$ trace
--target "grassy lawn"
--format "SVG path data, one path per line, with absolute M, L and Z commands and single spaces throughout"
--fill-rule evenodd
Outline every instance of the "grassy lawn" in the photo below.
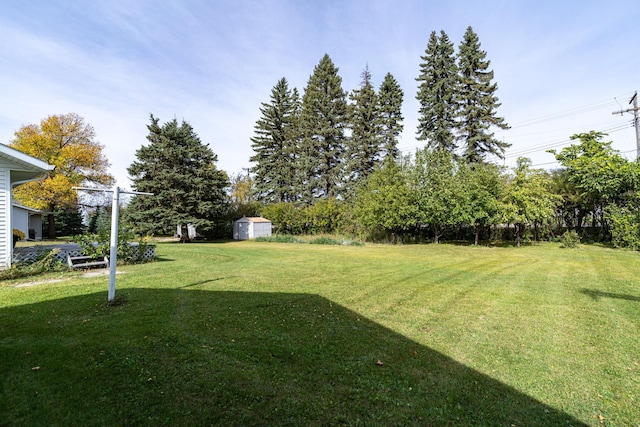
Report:
M 247 242 L 193 244 L 158 244 L 159 262 L 119 268 L 117 295 L 124 303 L 106 307 L 108 277 L 70 277 L 61 281 L 21 287 L 17 281 L 0 283 L 0 425 L 265 425 L 373 425 L 638 426 L 640 421 L 640 254 L 591 246 L 570 250 L 549 243 L 517 249 L 438 245 L 377 246 L 353 247 Z

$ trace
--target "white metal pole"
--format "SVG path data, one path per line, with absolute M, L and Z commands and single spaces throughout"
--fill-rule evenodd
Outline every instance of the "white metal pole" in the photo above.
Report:
M 118 241 L 118 229 L 119 207 L 119 199 L 120 193 L 126 194 L 143 195 L 148 195 L 153 196 L 153 193 L 129 191 L 121 191 L 119 187 L 115 187 L 113 190 L 85 187 L 72 187 L 76 190 L 91 191 L 106 192 L 113 191 L 112 214 L 110 244 L 110 255 L 109 259 L 110 271 L 110 277 L 108 293 L 108 299 L 109 303 L 115 299 L 116 278 L 117 251 Z
M 112 214 L 110 244 L 110 256 L 109 260 L 110 270 L 110 275 L 108 295 L 108 300 L 109 302 L 113 301 L 115 297 L 116 279 L 117 250 L 118 240 L 118 229 L 119 207 L 119 196 L 120 190 L 118 186 L 113 191 Z

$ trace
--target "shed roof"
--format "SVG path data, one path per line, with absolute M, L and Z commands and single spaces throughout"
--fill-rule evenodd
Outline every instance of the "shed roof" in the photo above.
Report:
M 265 218 L 261 217 L 243 217 L 240 219 L 236 221 L 244 222 L 263 223 L 271 223 L 271 221 Z

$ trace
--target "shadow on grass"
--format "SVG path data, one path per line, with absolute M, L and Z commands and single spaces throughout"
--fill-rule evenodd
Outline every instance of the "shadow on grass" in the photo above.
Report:
M 125 305 L 104 308 L 104 293 L 100 293 L 0 309 L 0 369 L 2 385 L 0 395 L 0 425 L 266 425 L 316 426 L 324 425 L 545 425 L 550 426 L 583 425 L 580 421 L 425 346 L 419 344 L 322 297 L 306 294 L 262 293 L 204 291 L 191 288 L 179 290 L 123 289 Z
M 596 289 L 592 289 L 582 288 L 580 292 L 591 297 L 595 300 L 599 300 L 601 298 L 609 298 L 626 300 L 631 301 L 640 302 L 640 296 L 636 296 L 627 294 L 621 294 L 601 291 Z

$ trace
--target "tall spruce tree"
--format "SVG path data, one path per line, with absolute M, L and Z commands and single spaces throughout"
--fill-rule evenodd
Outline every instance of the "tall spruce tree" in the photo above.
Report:
M 346 194 L 353 192 L 358 182 L 363 182 L 373 171 L 381 159 L 382 143 L 382 131 L 379 111 L 378 98 L 372 83 L 372 77 L 367 65 L 361 75 L 361 85 L 359 89 L 353 90 L 349 97 L 351 103 L 348 107 L 350 135 L 347 146 L 347 160 L 345 166 Z
M 126 210 L 125 218 L 139 234 L 155 234 L 160 235 L 173 234 L 179 224 L 185 225 L 191 222 L 203 235 L 214 236 L 227 206 L 227 200 L 225 189 L 229 184 L 227 174 L 216 167 L 217 156 L 207 145 L 202 143 L 190 124 L 184 121 L 180 125 L 175 118 L 160 127 L 158 119 L 151 115 L 151 123 L 147 126 L 149 133 L 147 137 L 149 143 L 136 151 L 136 160 L 128 167 L 128 172 L 137 191 L 154 193 L 154 196 L 137 196 L 132 199 Z
M 299 164 L 301 176 L 304 202 L 310 205 L 315 198 L 335 197 L 339 195 L 342 189 L 343 169 L 345 158 L 345 128 L 347 121 L 347 109 L 346 94 L 342 87 L 342 80 L 338 73 L 338 69 L 326 53 L 314 69 L 308 81 L 302 100 L 300 120 L 301 144 Z
M 295 158 L 297 150 L 296 126 L 300 100 L 296 89 L 290 90 L 287 81 L 283 76 L 272 89 L 269 103 L 262 103 L 260 110 L 262 115 L 254 127 L 255 131 L 255 136 L 251 138 L 253 148 L 256 153 L 249 159 L 256 164 L 253 168 L 254 178 L 254 189 L 257 200 L 268 203 L 289 202 L 296 200 L 298 194 L 295 188 L 296 177 L 295 164 Z
M 387 73 L 378 91 L 379 117 L 382 135 L 382 143 L 385 157 L 390 157 L 395 159 L 399 156 L 398 143 L 399 136 L 403 129 L 403 118 L 401 110 L 403 101 L 404 94 L 400 86 L 391 73 Z
M 493 71 L 489 69 L 490 61 L 486 59 L 486 52 L 482 50 L 477 34 L 473 31 L 472 27 L 468 27 L 459 48 L 458 57 L 458 65 L 460 76 L 460 84 L 459 89 L 461 106 L 458 133 L 458 139 L 463 143 L 464 157 L 467 162 L 474 163 L 483 162 L 489 153 L 500 158 L 504 158 L 504 152 L 510 145 L 495 138 L 491 128 L 509 129 L 509 127 L 503 118 L 497 117 L 497 108 L 501 105 L 495 95 L 497 88 L 497 84 L 492 82 L 494 75 Z
M 420 65 L 420 75 L 416 80 L 420 82 L 416 98 L 420 104 L 417 136 L 418 140 L 426 141 L 428 148 L 439 150 L 444 150 L 454 153 L 457 147 L 455 141 L 454 134 L 458 112 L 458 92 L 459 80 L 453 45 L 445 32 L 441 30 L 439 38 L 435 31 L 431 33 L 425 53 L 421 58 L 423 62 Z

